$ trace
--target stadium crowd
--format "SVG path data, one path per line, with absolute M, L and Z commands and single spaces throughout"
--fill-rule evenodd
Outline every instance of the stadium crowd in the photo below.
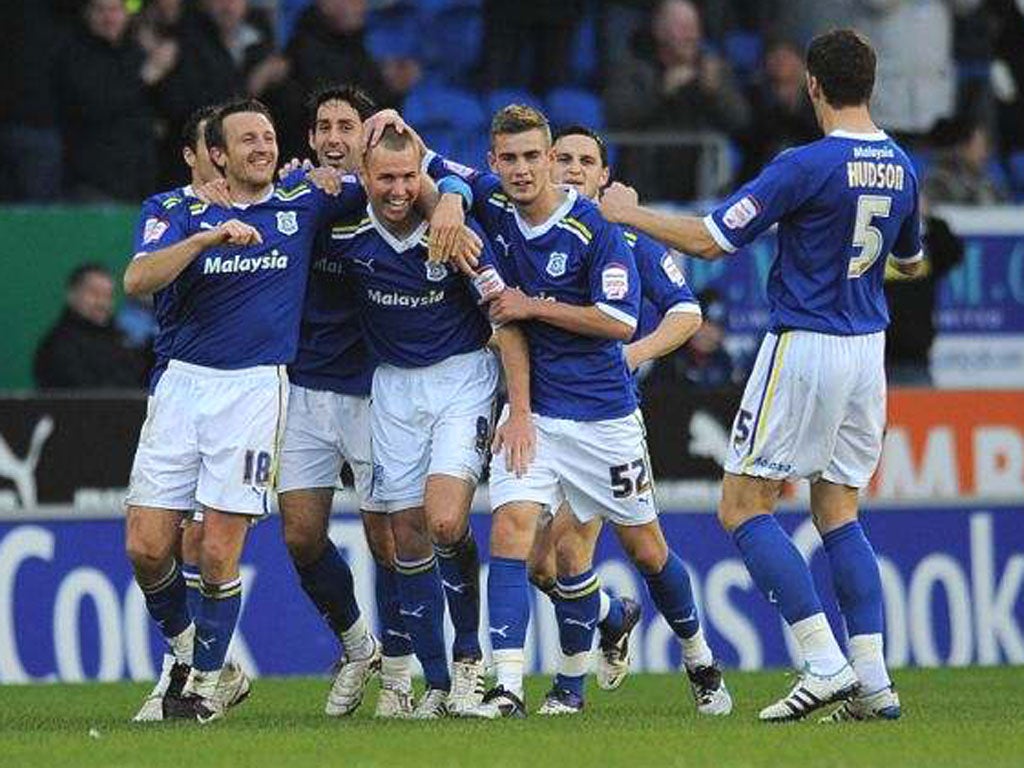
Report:
M 139 202 L 153 191 L 183 182 L 174 151 L 179 127 L 194 108 L 241 94 L 258 96 L 275 110 L 284 156 L 306 153 L 302 105 L 309 92 L 321 82 L 358 82 L 381 105 L 400 106 L 433 143 L 449 155 L 479 163 L 486 150 L 484 125 L 496 107 L 514 101 L 543 105 L 555 125 L 579 121 L 624 136 L 613 155 L 618 172 L 652 199 L 684 200 L 714 196 L 749 176 L 781 148 L 813 139 L 817 130 L 803 87 L 802 48 L 812 35 L 830 26 L 854 25 L 874 40 L 882 66 L 873 104 L 881 124 L 911 147 L 933 201 L 985 204 L 1024 194 L 1024 14 L 1016 0 L 842 0 L 782 2 L 778 0 L 549 0 L 513 4 L 495 0 L 15 0 L 5 15 L 0 60 L 5 74 L 0 97 L 0 199 L 22 202 L 63 200 Z M 701 184 L 708 133 L 724 138 L 724 168 Z

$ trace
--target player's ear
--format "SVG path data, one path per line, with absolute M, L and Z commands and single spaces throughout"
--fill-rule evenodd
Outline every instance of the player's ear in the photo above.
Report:
M 497 158 L 493 150 L 494 149 L 489 149 L 487 155 L 487 159 L 489 168 L 493 173 L 497 173 Z
M 194 169 L 197 159 L 196 154 L 190 146 L 185 146 L 182 151 L 183 160 L 190 169 Z
M 602 189 L 607 186 L 610 180 L 610 168 L 606 166 L 602 170 L 599 179 L 599 189 Z
M 221 147 L 210 147 L 209 150 L 210 159 L 214 166 L 221 170 L 225 170 L 227 162 L 226 154 Z
M 308 139 L 307 139 L 309 147 L 315 154 L 316 150 L 315 141 L 314 143 L 315 134 L 312 129 L 308 131 Z

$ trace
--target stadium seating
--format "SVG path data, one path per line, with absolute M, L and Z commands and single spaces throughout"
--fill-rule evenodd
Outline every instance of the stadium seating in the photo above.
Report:
M 1009 177 L 1011 189 L 1016 202 L 1024 202 L 1024 151 L 1019 151 L 1010 155 L 1008 162 Z
M 552 125 L 556 128 L 575 123 L 579 123 L 598 131 L 603 130 L 605 126 L 603 102 L 590 91 L 576 88 L 560 88 L 551 92 L 546 98 L 547 115 Z
M 474 148 L 479 142 L 479 137 L 486 132 L 487 118 L 479 102 L 473 93 L 460 89 L 425 84 L 417 88 L 407 96 L 404 108 L 404 116 L 421 134 L 428 145 L 437 152 L 458 159 L 472 160 L 468 152 L 479 152 Z
M 422 62 L 426 72 L 449 85 L 457 84 L 468 85 L 477 69 L 481 58 L 483 38 L 483 23 L 481 15 L 471 0 L 433 0 L 423 6 L 434 5 L 436 10 L 429 11 L 421 6 L 417 20 L 417 35 L 422 44 Z M 430 34 L 420 34 L 421 29 L 430 29 Z
M 754 32 L 739 30 L 727 34 L 723 42 L 724 56 L 731 64 L 736 74 L 742 81 L 749 82 L 761 65 L 764 49 L 762 36 Z
M 544 106 L 539 98 L 527 90 L 508 88 L 498 88 L 483 95 L 484 110 L 490 115 L 502 108 L 512 103 L 523 104 L 543 110 Z

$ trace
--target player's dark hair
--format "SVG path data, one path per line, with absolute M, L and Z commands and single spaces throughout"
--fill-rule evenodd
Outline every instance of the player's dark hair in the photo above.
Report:
M 608 168 L 608 158 L 607 147 L 604 140 L 598 133 L 587 127 L 581 124 L 570 124 L 559 129 L 553 136 L 553 143 L 557 143 L 563 137 L 578 135 L 592 139 L 597 145 L 601 164 L 603 168 Z
M 378 110 L 371 96 L 357 85 L 351 84 L 334 84 L 321 87 L 311 93 L 306 103 L 308 125 L 311 131 L 315 126 L 319 108 L 324 104 L 331 101 L 338 101 L 346 103 L 356 111 L 363 122 Z
M 96 274 L 100 274 L 112 278 L 111 272 L 105 265 L 98 262 L 86 262 L 75 267 L 69 275 L 66 284 L 67 289 L 73 290 L 79 287 L 89 275 Z
M 239 98 L 225 103 L 218 108 L 213 116 L 206 121 L 204 132 L 204 136 L 208 149 L 217 148 L 226 150 L 226 139 L 223 125 L 226 118 L 234 114 L 247 113 L 256 113 L 264 115 L 274 127 L 273 116 L 268 108 L 259 100 L 252 98 Z
M 198 148 L 199 130 L 200 124 L 206 122 L 216 114 L 218 108 L 215 106 L 204 106 L 193 111 L 182 126 L 181 135 L 182 147 L 187 147 L 191 149 L 195 152 Z
M 863 35 L 852 29 L 836 29 L 817 36 L 811 42 L 807 50 L 806 65 L 808 73 L 819 82 L 826 100 L 831 107 L 838 108 L 861 105 L 869 102 L 875 81 L 876 55 L 870 43 Z
M 490 128 L 491 144 L 497 135 L 511 135 L 523 133 L 533 130 L 540 129 L 545 135 L 549 146 L 551 142 L 551 132 L 549 122 L 543 113 L 532 107 L 520 104 L 509 104 L 498 111 L 493 117 Z

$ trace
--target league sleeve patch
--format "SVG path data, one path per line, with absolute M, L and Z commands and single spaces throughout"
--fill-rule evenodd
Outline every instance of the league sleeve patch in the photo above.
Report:
M 463 178 L 468 178 L 474 173 L 474 169 L 454 161 L 445 159 L 442 164 L 450 172 Z
M 506 285 L 498 272 L 492 267 L 484 267 L 472 281 L 473 285 L 479 296 L 481 303 L 485 302 L 505 289 Z
M 661 265 L 664 272 L 671 282 L 678 287 L 685 285 L 685 279 L 671 251 L 666 251 L 661 260 Z
M 751 195 L 746 195 L 728 208 L 723 217 L 723 221 L 726 226 L 731 229 L 740 229 L 746 226 L 758 216 L 761 211 L 761 207 L 757 200 Z
M 165 234 L 169 227 L 168 221 L 155 217 L 148 217 L 144 224 L 143 235 L 143 245 L 148 245 L 157 241 Z
M 612 263 L 605 267 L 602 272 L 602 292 L 607 299 L 613 301 L 625 298 L 629 291 L 629 274 L 627 269 L 623 265 L 616 263 Z

